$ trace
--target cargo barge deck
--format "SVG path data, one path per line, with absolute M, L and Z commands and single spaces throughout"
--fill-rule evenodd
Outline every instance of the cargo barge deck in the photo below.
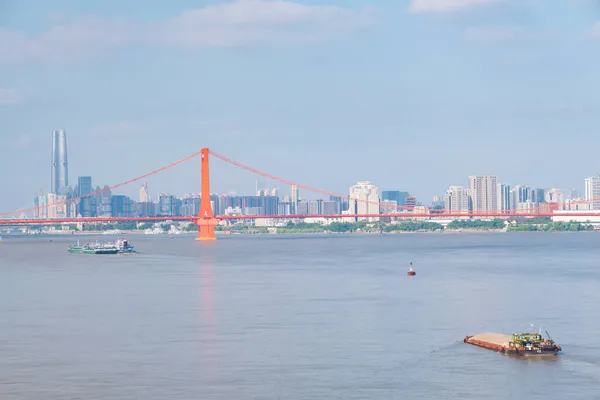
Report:
M 561 351 L 561 347 L 555 344 L 553 340 L 549 338 L 543 338 L 541 334 L 533 333 L 526 333 L 509 335 L 497 333 L 491 333 L 487 332 L 472 336 L 466 336 L 463 342 L 499 352 L 507 355 L 526 356 L 552 356 Z

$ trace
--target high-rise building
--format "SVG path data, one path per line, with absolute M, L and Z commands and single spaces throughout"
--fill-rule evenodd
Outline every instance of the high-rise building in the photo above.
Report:
M 112 215 L 112 192 L 106 184 L 102 190 L 98 185 L 95 192 L 97 192 L 96 197 L 96 215 L 99 217 L 108 217 Z
M 297 202 L 297 209 L 295 214 L 298 215 L 307 215 L 309 212 L 309 205 L 308 201 L 304 200 Z
M 520 204 L 532 200 L 532 190 L 529 186 L 517 185 L 511 189 L 510 194 L 511 192 L 510 199 L 510 205 L 512 210 L 522 209 L 523 207 L 520 206 Z
M 562 190 L 560 189 L 554 188 L 550 188 L 545 191 L 545 202 L 550 203 L 564 203 L 564 195 Z
M 291 214 L 297 214 L 298 212 L 297 207 L 298 209 L 299 193 L 299 189 L 297 185 L 292 185 L 291 188 L 291 202 L 290 206 L 291 210 Z
M 394 190 L 387 190 L 381 192 L 381 200 L 384 201 L 395 201 L 397 205 L 402 201 L 400 191 Z
M 93 191 L 92 178 L 89 176 L 78 176 L 77 196 L 82 198 L 78 200 L 76 213 L 84 217 L 96 217 L 96 196 L 89 196 Z
M 141 186 L 140 191 L 140 198 L 139 202 L 142 203 L 146 203 L 150 202 L 149 192 L 148 191 L 148 186 L 146 182 L 145 184 Z
M 34 211 L 34 217 L 38 219 L 44 219 L 48 218 L 48 210 L 47 197 L 45 193 L 40 189 L 37 196 L 34 199 L 35 210 Z
M 467 191 L 467 189 L 461 186 L 450 186 L 445 195 L 444 196 L 444 207 L 447 212 L 460 213 L 468 213 L 469 209 L 469 197 Z
M 159 216 L 176 216 L 176 209 L 177 205 L 175 196 L 171 194 L 159 194 Z
M 88 176 L 80 176 L 79 178 L 78 176 L 77 196 L 79 197 L 86 196 L 92 193 L 93 192 L 92 177 Z
M 199 213 L 201 201 L 200 195 L 196 194 L 187 194 L 182 198 L 181 213 L 182 216 L 197 216 Z M 215 210 L 215 208 L 212 209 Z
M 541 203 L 545 202 L 545 189 L 539 188 L 533 188 L 535 189 L 531 189 L 531 200 L 535 203 Z
M 321 213 L 321 206 L 322 200 L 310 200 L 308 206 L 308 214 L 311 215 L 316 215 Z
M 337 210 L 338 205 L 339 204 L 334 201 L 323 201 L 322 204 L 321 214 L 338 214 L 338 208 Z
M 585 200 L 591 204 L 591 209 L 600 209 L 600 174 L 595 176 L 589 177 L 585 179 Z
M 51 193 L 58 194 L 64 193 L 69 184 L 68 181 L 68 172 L 67 149 L 66 132 L 62 129 L 53 131 L 51 175 Z
M 510 185 L 506 184 L 498 184 L 498 199 L 497 203 L 499 211 L 507 211 L 511 210 L 511 189 Z
M 472 208 L 473 212 L 496 212 L 498 209 L 497 200 L 498 202 L 498 194 L 497 177 L 490 175 L 482 175 L 478 176 L 469 176 L 469 191 L 471 196 Z
M 350 187 L 349 194 L 350 199 L 349 204 L 349 214 L 380 214 L 380 206 L 379 191 L 378 187 L 373 185 L 368 181 L 358 181 L 356 185 Z M 378 217 L 372 217 L 368 220 L 373 221 L 378 220 Z M 364 220 L 365 218 L 358 218 Z
M 65 201 L 67 197 L 51 193 L 47 194 L 47 205 L 48 213 L 47 215 L 49 219 L 64 218 L 67 216 L 67 206 Z
M 329 200 L 335 202 L 336 204 L 336 213 L 341 213 L 348 210 L 348 200 L 345 198 L 338 197 L 334 196 L 330 196 Z
M 135 210 L 135 205 L 134 201 L 127 196 L 123 195 L 112 195 L 111 198 L 111 215 L 114 217 L 130 217 L 134 216 Z

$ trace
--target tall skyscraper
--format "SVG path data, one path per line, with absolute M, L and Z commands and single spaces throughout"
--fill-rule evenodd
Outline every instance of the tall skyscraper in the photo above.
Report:
M 61 129 L 53 132 L 52 154 L 51 175 L 51 193 L 58 194 L 65 191 L 69 184 L 68 179 L 67 143 L 65 131 Z
M 585 200 L 589 201 L 590 206 L 591 204 L 591 209 L 600 209 L 600 174 L 595 176 L 589 177 L 585 179 Z
M 479 176 L 469 176 L 469 188 L 472 199 L 472 208 L 474 212 L 496 212 L 498 209 L 497 200 L 498 202 L 498 196 L 497 192 L 498 188 L 497 183 L 497 177 L 490 175 L 483 175 Z

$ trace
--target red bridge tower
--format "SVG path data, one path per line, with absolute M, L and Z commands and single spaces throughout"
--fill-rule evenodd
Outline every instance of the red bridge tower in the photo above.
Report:
M 202 241 L 207 241 L 216 240 L 214 231 L 215 227 L 218 223 L 218 221 L 214 216 L 213 210 L 211 204 L 210 194 L 209 167 L 209 149 L 204 147 L 201 151 L 201 201 L 198 219 L 195 221 L 198 228 L 198 236 L 195 240 Z

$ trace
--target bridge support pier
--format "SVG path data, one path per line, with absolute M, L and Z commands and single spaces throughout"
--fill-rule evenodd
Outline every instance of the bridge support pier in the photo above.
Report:
M 198 237 L 194 240 L 201 241 L 212 241 L 216 240 L 214 229 L 218 222 L 215 218 L 211 219 L 199 219 L 195 222 L 198 228 Z
M 204 147 L 201 151 L 201 201 L 198 219 L 195 221 L 198 228 L 198 234 L 197 241 L 212 241 L 216 240 L 214 230 L 218 222 L 214 215 L 211 204 L 210 194 L 209 167 L 209 149 Z

